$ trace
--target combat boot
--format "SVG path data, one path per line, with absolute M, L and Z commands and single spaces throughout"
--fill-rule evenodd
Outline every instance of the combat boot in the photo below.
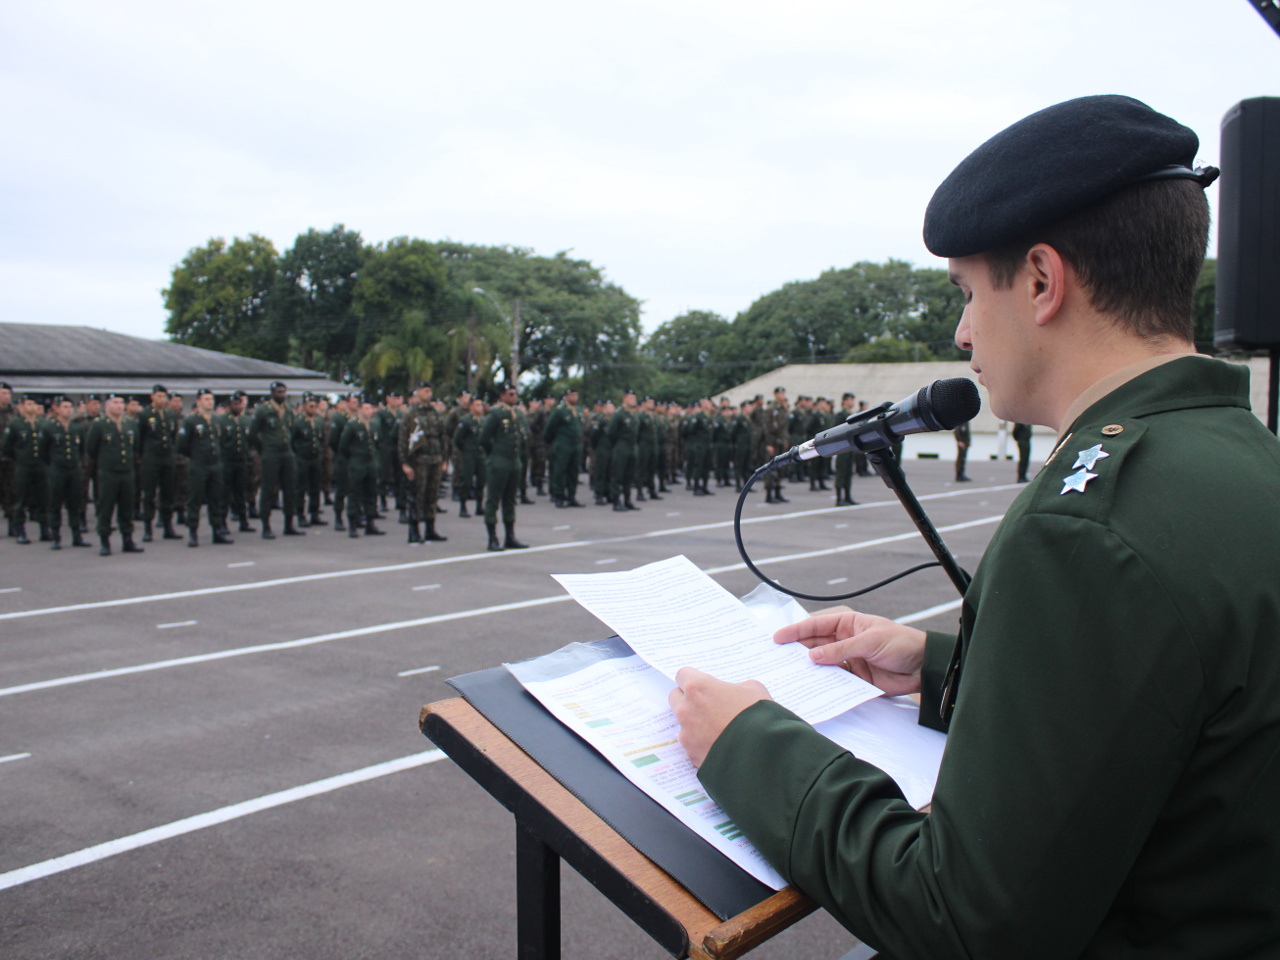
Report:
M 136 545 L 133 541 L 131 535 L 122 535 L 123 540 L 122 553 L 140 553 L 145 552 L 143 548 Z
M 289 536 L 306 536 L 305 532 L 297 529 L 294 525 L 294 519 L 292 515 L 286 515 L 285 522 L 284 535 Z
M 488 535 L 488 541 L 487 548 L 489 551 L 500 552 L 504 549 L 498 539 L 496 531 L 496 523 L 486 523 L 486 527 Z
M 193 526 L 189 526 L 188 547 L 199 547 L 197 528 Z
M 423 538 L 424 542 L 445 542 L 448 538 L 437 533 L 434 519 L 428 519 L 426 522 L 426 530 Z
M 52 534 L 51 529 L 48 523 L 40 523 L 40 536 L 39 538 L 41 542 L 49 542 L 52 538 Z
M 419 521 L 407 521 L 408 530 L 407 541 L 410 544 L 417 544 L 423 542 L 421 534 Z
M 304 529 L 310 527 L 310 523 L 305 513 L 301 512 L 297 514 L 297 526 Z
M 646 498 L 643 490 L 638 488 L 637 487 L 635 498 L 637 502 L 644 502 Z
M 256 529 L 249 524 L 247 515 L 243 514 L 239 516 L 239 532 L 256 532 Z
M 72 547 L 88 547 L 91 545 L 83 538 L 84 526 L 77 526 L 72 529 L 73 538 L 72 543 Z
M 60 527 L 56 527 L 51 529 L 51 550 L 61 550 L 62 548 Z
M 521 489 L 519 504 L 524 505 L 534 505 L 535 501 L 529 498 L 527 494 L 527 489 Z
M 374 521 L 376 514 L 374 516 L 370 516 L 365 525 L 365 531 L 366 535 L 385 535 L 385 532 L 375 527 Z
M 321 516 L 318 510 L 311 512 L 309 520 L 310 526 L 323 526 L 328 525 L 328 521 Z
M 340 532 L 347 529 L 343 521 L 343 515 L 341 510 L 335 510 L 334 530 Z
M 627 510 L 639 510 L 642 508 L 635 506 L 632 502 L 631 497 L 628 495 L 624 497 L 624 508 Z
M 473 515 L 467 510 L 467 501 L 465 498 L 460 500 L 460 508 L 458 516 L 461 518 L 469 518 Z M 477 511 L 479 511 L 479 506 L 477 502 Z
M 144 521 L 144 526 L 142 538 L 143 542 L 153 542 L 153 525 L 151 521 Z
M 514 529 L 514 523 L 504 523 L 506 537 L 503 545 L 503 549 L 525 549 L 529 546 L 521 542 L 516 539 Z
M 360 524 L 357 518 L 348 516 L 349 524 L 348 534 L 349 538 L 358 538 Z
M 26 533 L 24 522 L 19 522 L 14 524 L 16 542 L 20 544 L 28 544 L 31 542 Z
M 170 515 L 162 515 L 163 531 L 163 539 L 168 540 L 175 540 L 182 538 L 175 530 L 173 524 L 173 517 Z
M 621 499 L 614 501 L 613 506 L 613 510 L 616 512 L 625 512 L 628 508 Z
M 212 543 L 216 545 L 230 545 L 235 542 L 229 536 L 229 531 L 225 526 L 221 526 L 213 531 Z
M 99 556 L 110 556 L 112 552 L 110 544 L 109 536 L 100 536 L 100 545 Z
M 649 489 L 648 499 L 655 501 L 659 501 L 663 499 L 655 490 L 652 486 Z
M 261 519 L 262 528 L 261 533 L 262 538 L 268 540 L 277 538 L 271 529 L 269 517 L 264 516 Z

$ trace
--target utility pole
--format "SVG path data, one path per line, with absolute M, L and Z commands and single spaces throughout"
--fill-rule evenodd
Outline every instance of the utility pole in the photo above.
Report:
M 514 300 L 514 311 L 512 325 L 510 369 L 510 385 L 514 386 L 518 382 L 519 370 L 521 323 L 521 298 L 517 296 Z

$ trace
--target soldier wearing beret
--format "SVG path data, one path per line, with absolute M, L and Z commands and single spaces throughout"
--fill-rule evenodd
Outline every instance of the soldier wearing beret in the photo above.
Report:
M 52 538 L 47 515 L 48 487 L 47 469 L 43 454 L 43 429 L 42 405 L 31 396 L 19 398 L 18 409 L 20 415 L 11 419 L 0 442 L 0 452 L 14 464 L 14 513 L 13 528 L 16 541 L 21 544 L 31 543 L 25 527 L 28 516 L 40 526 L 40 540 L 47 542 Z
M 271 512 L 281 495 L 284 515 L 284 535 L 303 536 L 306 532 L 296 529 L 292 512 L 296 494 L 296 463 L 292 449 L 294 414 L 287 404 L 287 386 L 282 382 L 276 381 L 271 384 L 271 396 L 255 409 L 249 430 L 249 444 L 260 451 L 261 457 L 262 482 L 260 490 L 259 511 L 263 539 L 275 539 L 270 522 Z
M 304 393 L 301 415 L 295 417 L 291 439 L 291 444 L 297 467 L 296 499 L 292 507 L 299 527 L 327 525 L 320 515 L 321 503 L 321 479 L 323 452 L 325 445 L 325 428 L 323 420 L 319 415 L 317 399 L 312 393 Z
M 583 425 L 578 406 L 579 395 L 577 390 L 571 389 L 564 393 L 562 403 L 558 404 L 549 412 L 543 435 L 550 453 L 550 492 L 554 506 L 563 508 L 584 506 L 576 498 L 582 446 Z
M 137 414 L 141 477 L 142 518 L 144 525 L 143 542 L 151 542 L 153 538 L 153 525 L 158 508 L 164 539 L 181 539 L 173 527 L 176 475 L 176 437 L 180 418 L 169 407 L 169 393 L 161 383 L 152 387 L 150 406 Z
M 341 451 L 341 440 L 348 422 L 355 417 L 358 409 L 358 403 L 352 395 L 339 397 L 329 424 L 328 444 L 332 453 L 332 468 L 334 519 L 334 531 L 344 531 L 343 514 L 348 495 L 349 483 L 347 458 Z
M 384 404 L 375 410 L 374 418 L 377 422 L 379 439 L 379 495 L 382 511 L 388 511 L 388 496 L 393 497 L 399 511 L 403 513 L 404 498 L 403 493 L 405 476 L 400 468 L 401 463 L 398 453 L 398 442 L 399 426 L 405 412 L 402 395 L 396 391 L 390 391 L 385 395 Z
M 339 449 L 346 463 L 348 486 L 348 536 L 355 539 L 362 528 L 367 535 L 386 535 L 374 524 L 377 508 L 378 450 L 378 426 L 374 420 L 375 407 L 371 401 L 357 396 L 357 414 L 344 425 Z
M 779 630 L 778 640 L 804 643 L 817 663 L 846 666 L 894 695 L 919 690 L 921 722 L 950 731 L 930 813 L 913 811 L 888 775 L 834 745 L 768 699 L 759 683 L 727 684 L 682 668 L 671 701 L 702 784 L 769 861 L 867 943 L 893 957 L 1273 957 L 1280 951 L 1280 590 L 1280 445 L 1249 410 L 1248 369 L 1196 354 L 1191 309 L 1210 224 L 1203 190 L 1217 171 L 1195 167 L 1196 134 L 1134 99 L 1102 95 L 1058 104 L 1022 120 L 978 148 L 938 187 L 925 216 L 925 244 L 943 257 L 967 302 L 956 333 L 999 418 L 1049 427 L 1059 434 L 1055 451 L 1006 512 L 964 596 L 958 637 L 930 634 L 845 608 Z M 760 790 L 760 756 L 768 756 L 771 790 Z
M 837 455 L 835 459 L 835 478 L 836 506 L 847 505 L 856 505 L 857 501 L 852 498 L 851 491 L 855 465 L 855 455 L 852 451 Z M 853 415 L 856 396 L 851 392 L 844 392 L 841 401 L 841 411 L 834 422 L 841 423 L 845 422 L 849 416 Z
M 639 510 L 632 502 L 631 491 L 634 481 L 636 466 L 636 450 L 638 430 L 638 413 L 635 391 L 628 390 L 624 393 L 622 408 L 615 412 L 608 424 L 608 437 L 611 453 L 609 498 L 615 511 Z
M 188 545 L 197 548 L 200 508 L 204 505 L 213 535 L 212 542 L 219 545 L 233 543 L 225 526 L 226 512 L 223 499 L 221 455 L 222 451 L 222 421 L 213 415 L 214 397 L 212 390 L 200 389 L 196 396 L 196 410 L 184 419 L 178 434 L 177 451 L 188 463 L 187 498 L 184 510 L 184 520 L 189 532 Z
M 240 532 L 256 532 L 249 522 L 250 511 L 249 501 L 250 447 L 248 437 L 250 420 L 245 414 L 247 395 L 243 390 L 237 390 L 231 396 L 226 413 L 216 418 L 220 426 L 222 481 L 223 494 L 221 526 L 227 528 L 228 513 L 235 516 L 238 521 Z
M 773 399 L 765 410 L 763 421 L 763 431 L 764 455 L 762 461 L 773 457 L 789 449 L 789 428 L 791 416 L 785 389 L 778 385 L 773 392 Z M 781 503 L 790 502 L 782 494 L 781 470 L 774 470 L 765 476 L 766 503 Z
M 398 454 L 403 475 L 410 485 L 407 515 L 409 528 L 407 537 L 408 543 L 434 542 L 447 540 L 436 531 L 437 503 L 443 466 L 447 453 L 443 428 L 445 416 L 438 411 L 433 403 L 433 384 L 422 380 L 415 391 L 414 399 L 408 411 L 398 424 Z M 425 523 L 425 529 L 419 530 L 419 523 Z
M 57 397 L 52 404 L 52 417 L 45 421 L 42 430 L 41 454 L 46 465 L 48 480 L 48 513 L 52 544 L 50 549 L 61 550 L 61 515 L 65 508 L 75 547 L 89 547 L 83 536 L 82 518 L 84 510 L 81 465 L 83 454 L 83 435 L 72 422 L 73 404 L 64 397 Z
M 518 397 L 515 385 L 507 385 L 500 388 L 498 401 L 487 414 L 481 428 L 480 445 L 486 456 L 486 474 L 487 486 L 484 509 L 485 521 L 488 538 L 487 549 L 494 551 L 509 549 L 523 549 L 529 546 L 515 538 L 516 502 L 520 478 L 523 446 L 515 410 Z M 495 530 L 500 506 L 506 535 L 504 541 L 500 543 Z
M 122 551 L 141 553 L 144 548 L 135 545 L 133 540 L 137 453 L 139 443 L 137 417 L 126 416 L 125 399 L 118 394 L 110 394 L 104 403 L 105 417 L 91 425 L 86 441 L 89 454 L 98 467 L 99 494 L 95 504 L 96 524 L 101 546 L 99 552 L 101 556 L 111 555 L 110 538 L 113 511 L 123 544 Z
M 1017 483 L 1025 483 L 1029 482 L 1028 472 L 1030 467 L 1032 426 L 1026 423 L 1014 423 L 1011 433 L 1018 450 Z
M 2 509 L 8 525 L 7 536 L 15 536 L 14 506 L 15 502 L 14 481 L 14 462 L 4 451 L 3 440 L 9 425 L 17 415 L 12 399 L 12 390 L 8 383 L 0 381 L 0 509 Z

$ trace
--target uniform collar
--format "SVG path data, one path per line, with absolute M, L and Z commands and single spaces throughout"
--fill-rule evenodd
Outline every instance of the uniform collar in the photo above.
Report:
M 1063 418 L 1063 425 L 1070 425 L 1088 408 L 1129 381 L 1149 371 L 1174 360 L 1184 358 L 1187 354 L 1165 354 L 1146 358 L 1112 372 L 1087 388 L 1068 408 Z M 1063 430 L 1062 436 L 1069 431 Z

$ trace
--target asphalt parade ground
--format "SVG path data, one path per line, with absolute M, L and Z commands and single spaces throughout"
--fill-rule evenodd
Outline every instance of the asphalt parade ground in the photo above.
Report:
M 48 958 L 281 958 L 398 960 L 516 955 L 515 829 L 510 816 L 416 729 L 420 706 L 452 695 L 445 678 L 612 633 L 566 596 L 549 574 L 620 570 L 683 553 L 739 596 L 757 585 L 733 545 L 733 490 L 696 498 L 682 487 L 636 512 L 554 508 L 545 496 L 519 510 L 518 535 L 532 549 L 488 554 L 482 519 L 459 519 L 454 503 L 438 523 L 449 542 L 409 546 L 393 515 L 382 524 L 388 536 L 353 539 L 324 526 L 299 539 L 235 533 L 235 545 L 189 547 L 184 540 L 148 543 L 144 554 L 98 558 L 97 551 L 0 542 L 0 958 Z M 790 587 L 813 593 L 848 591 L 930 558 L 927 549 L 887 487 L 875 477 L 855 479 L 855 507 L 834 508 L 834 494 L 791 483 L 786 504 L 766 505 L 762 490 L 748 498 L 743 531 L 754 561 Z M 948 461 L 908 461 L 910 483 L 962 565 L 972 569 L 1016 491 L 1012 462 L 970 461 L 971 484 L 953 484 Z M 630 959 L 668 955 L 568 867 L 562 871 L 564 956 Z M 959 600 L 946 576 L 932 568 L 864 597 L 860 608 L 929 627 L 954 628 Z M 835 922 L 818 913 L 751 955 L 766 958 L 840 958 L 851 940 Z

